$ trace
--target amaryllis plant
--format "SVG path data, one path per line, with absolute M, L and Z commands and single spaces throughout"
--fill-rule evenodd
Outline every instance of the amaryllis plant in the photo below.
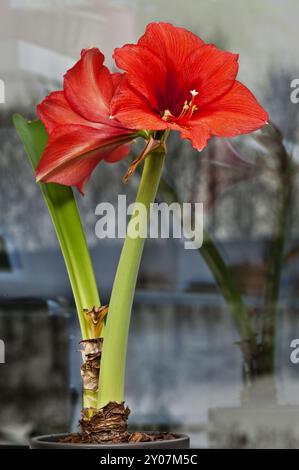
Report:
M 137 43 L 124 46 L 114 51 L 114 59 L 121 73 L 111 73 L 104 64 L 104 55 L 96 48 L 84 49 L 78 62 L 64 76 L 63 90 L 51 93 L 36 107 L 40 120 L 29 124 L 20 116 L 15 116 L 14 122 L 35 170 L 36 180 L 40 183 L 54 223 L 72 286 L 82 332 L 83 417 L 81 421 L 82 435 L 76 438 L 91 442 L 111 442 L 150 439 L 147 435 L 126 433 L 126 423 L 129 411 L 124 405 L 125 363 L 130 319 L 135 287 L 145 239 L 126 236 L 113 285 L 109 306 L 101 306 L 89 254 L 72 190 L 68 186 L 75 186 L 83 194 L 87 182 L 94 168 L 101 162 L 116 163 L 129 156 L 131 144 L 138 138 L 144 139 L 144 150 L 130 165 L 124 178 L 125 182 L 143 160 L 144 165 L 136 200 L 146 207 L 147 217 L 138 217 L 140 234 L 144 232 L 150 213 L 150 205 L 155 199 L 166 153 L 166 142 L 170 131 L 179 131 L 183 139 L 188 139 L 199 152 L 204 149 L 212 136 L 230 137 L 258 130 L 268 121 L 268 115 L 248 89 L 236 79 L 238 71 L 238 55 L 220 50 L 215 45 L 207 44 L 188 30 L 165 23 L 151 23 Z M 133 224 L 138 210 L 136 206 L 129 224 Z

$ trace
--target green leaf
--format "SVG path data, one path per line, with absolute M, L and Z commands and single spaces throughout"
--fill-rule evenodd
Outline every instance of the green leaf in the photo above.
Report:
M 48 183 L 47 184 L 39 183 L 40 188 L 43 194 L 46 203 L 58 238 L 71 284 L 78 314 L 83 338 L 86 339 L 92 336 L 83 311 L 84 307 L 89 309 L 95 306 L 100 306 L 100 301 L 94 272 L 87 243 L 76 203 L 72 189 L 68 187 L 56 184 Z M 41 121 L 29 122 L 20 115 L 16 114 L 13 117 L 13 122 L 34 170 L 35 170 L 42 155 L 47 142 L 47 133 Z

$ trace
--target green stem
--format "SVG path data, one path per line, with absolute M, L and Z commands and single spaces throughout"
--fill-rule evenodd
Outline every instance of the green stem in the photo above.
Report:
M 96 409 L 97 407 L 98 392 L 97 391 L 89 390 L 83 390 L 83 408 L 88 409 Z
M 99 384 L 98 409 L 113 401 L 120 403 L 124 401 L 125 371 L 127 345 L 132 305 L 140 263 L 144 246 L 145 238 L 132 238 L 127 233 L 118 266 L 111 296 L 103 346 Z M 163 167 L 165 152 L 156 152 L 151 153 L 145 160 L 144 168 L 139 187 L 135 205 L 128 229 L 136 224 L 135 218 L 138 214 L 139 229 L 141 234 L 145 233 L 150 214 L 150 205 L 155 199 Z M 139 211 L 136 204 L 142 204 L 147 212 Z

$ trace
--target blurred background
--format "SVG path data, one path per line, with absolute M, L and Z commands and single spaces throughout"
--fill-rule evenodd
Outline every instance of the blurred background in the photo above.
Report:
M 5 364 L 0 364 L 0 443 L 22 444 L 32 434 L 75 430 L 80 408 L 80 358 L 78 350 L 79 333 L 67 276 L 48 213 L 19 140 L 12 126 L 12 115 L 16 110 L 28 118 L 35 118 L 35 106 L 49 91 L 61 88 L 63 74 L 78 58 L 82 48 L 96 44 L 105 54 L 107 64 L 114 68 L 111 56 L 114 48 L 137 39 L 150 21 L 164 20 L 185 27 L 221 48 L 240 53 L 240 80 L 249 87 L 268 112 L 274 125 L 252 135 L 228 141 L 213 139 L 201 155 L 174 134 L 169 140 L 169 154 L 159 195 L 161 201 L 204 202 L 205 242 L 201 250 L 185 250 L 182 240 L 147 241 L 134 306 L 127 367 L 127 402 L 132 410 L 131 426 L 137 428 L 181 430 L 191 435 L 193 447 L 299 447 L 299 365 L 292 364 L 290 342 L 299 337 L 299 258 L 298 177 L 299 105 L 291 101 L 291 81 L 299 77 L 297 44 L 299 8 L 298 0 L 186 0 L 4 0 L 0 0 L 0 79 L 4 82 L 5 102 L 0 104 L 0 337 L 5 343 Z M 133 201 L 138 181 L 138 174 L 125 187 L 120 181 L 128 165 L 124 162 L 118 165 L 100 165 L 95 172 L 83 198 L 78 198 L 103 302 L 108 303 L 122 240 L 98 240 L 95 235 L 95 206 L 102 201 L 117 202 L 117 193 L 125 194 Z

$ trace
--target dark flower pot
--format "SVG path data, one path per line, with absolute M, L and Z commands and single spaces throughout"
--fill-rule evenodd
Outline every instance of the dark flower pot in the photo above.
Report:
M 30 440 L 30 448 L 33 449 L 111 449 L 152 449 L 190 449 L 190 441 L 188 436 L 183 434 L 175 434 L 176 439 L 160 441 L 116 444 L 91 444 L 69 443 L 58 442 L 68 435 L 64 434 L 58 434 L 56 435 L 48 435 L 35 437 Z

